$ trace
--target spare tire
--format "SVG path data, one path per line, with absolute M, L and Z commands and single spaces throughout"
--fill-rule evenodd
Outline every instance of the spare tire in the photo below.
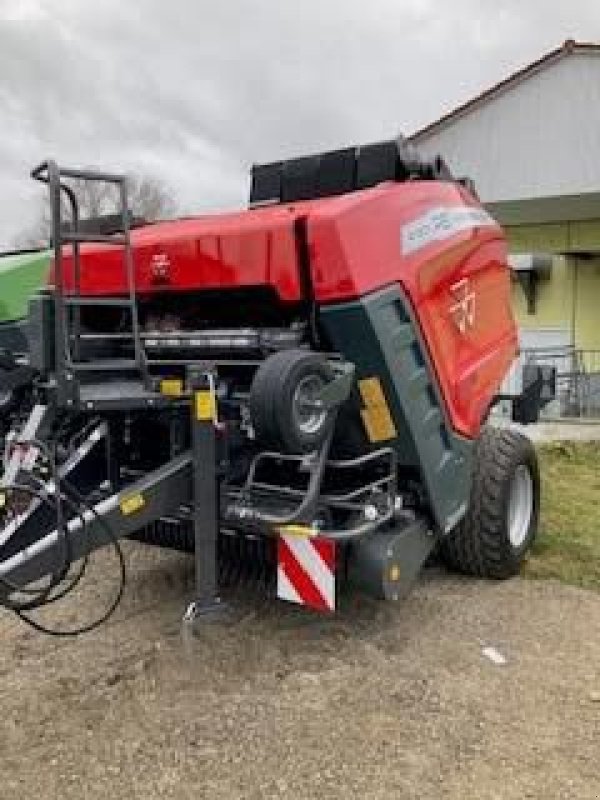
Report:
M 333 368 L 321 354 L 303 350 L 289 349 L 269 356 L 259 367 L 254 377 L 250 392 L 250 411 L 256 438 L 262 445 L 287 453 L 305 454 L 317 450 L 330 434 L 335 421 L 335 411 L 316 408 L 314 404 L 315 397 L 334 376 Z

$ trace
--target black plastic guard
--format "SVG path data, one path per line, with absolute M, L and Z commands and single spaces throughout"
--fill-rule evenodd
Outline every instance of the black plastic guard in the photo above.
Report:
M 393 423 L 389 430 L 392 435 L 384 442 L 396 448 L 400 467 L 412 468 L 420 474 L 435 524 L 440 533 L 448 533 L 466 513 L 471 485 L 472 454 L 473 442 L 456 434 L 451 427 L 428 354 L 409 304 L 399 286 L 395 285 L 350 302 L 322 307 L 320 311 L 320 321 L 332 347 L 355 365 L 358 385 L 362 379 L 378 377 Z M 371 445 L 380 447 L 384 441 L 380 439 Z M 365 400 L 356 394 L 355 400 L 360 403 Z
M 28 352 L 27 333 L 27 324 L 25 320 L 15 320 L 17 321 L 0 322 L 0 349 L 13 354 L 24 354 Z

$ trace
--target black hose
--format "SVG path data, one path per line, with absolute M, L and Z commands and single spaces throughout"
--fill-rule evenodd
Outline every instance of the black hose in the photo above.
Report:
M 53 508 L 57 513 L 57 531 L 64 533 L 64 558 L 60 569 L 52 573 L 49 584 L 39 589 L 32 589 L 16 585 L 4 578 L 0 578 L 0 585 L 4 590 L 0 603 L 34 629 L 47 635 L 71 637 L 92 631 L 108 620 L 117 609 L 122 599 L 126 582 L 126 567 L 124 555 L 118 538 L 106 521 L 75 487 L 65 480 L 59 481 L 54 455 L 45 443 L 31 438 L 26 444 L 32 444 L 45 453 L 51 467 L 56 499 L 52 503 L 45 483 L 33 475 L 28 476 L 38 485 L 14 484 L 4 487 L 5 491 L 15 490 L 28 494 Z M 90 623 L 68 630 L 61 630 L 48 627 L 29 616 L 27 612 L 44 607 L 64 597 L 75 589 L 85 574 L 89 559 L 89 553 L 85 555 L 77 572 L 64 583 L 72 567 L 72 554 L 70 545 L 68 523 L 63 525 L 61 502 L 66 503 L 72 513 L 72 518 L 79 517 L 85 527 L 85 512 L 91 513 L 105 530 L 119 561 L 119 586 L 114 599 L 104 613 Z M 33 598 L 17 604 L 9 595 L 15 593 L 29 595 Z M 64 488 L 72 497 L 64 493 Z
M 61 567 L 58 571 L 52 573 L 50 582 L 47 586 L 37 589 L 32 589 L 15 584 L 5 578 L 0 578 L 0 585 L 9 593 L 18 593 L 32 596 L 34 599 L 21 603 L 16 603 L 7 597 L 3 598 L 0 602 L 10 610 L 17 612 L 36 609 L 53 601 L 50 598 L 52 591 L 64 581 L 70 569 L 71 563 L 68 536 L 65 540 L 65 552 Z M 28 484 L 14 483 L 4 489 L 4 491 L 16 491 L 37 499 L 54 509 L 57 503 L 51 503 L 44 486 L 36 488 Z M 83 517 L 67 497 L 63 497 L 67 502 L 83 522 Z M 73 588 L 81 577 L 78 573 L 75 579 L 75 584 L 68 589 Z M 30 476 L 40 483 L 34 476 Z M 59 599 L 55 595 L 53 599 Z

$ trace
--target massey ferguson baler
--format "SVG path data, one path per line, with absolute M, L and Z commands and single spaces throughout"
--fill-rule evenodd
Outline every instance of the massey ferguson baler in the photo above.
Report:
M 0 597 L 4 606 L 24 616 L 68 592 L 82 576 L 89 553 L 124 537 L 195 552 L 196 596 L 187 613 L 188 619 L 219 608 L 219 587 L 249 574 L 274 586 L 279 597 L 325 610 L 333 610 L 343 584 L 390 600 L 403 596 L 435 548 L 450 566 L 475 575 L 502 578 L 515 574 L 536 533 L 540 481 L 534 449 L 523 435 L 484 424 L 517 350 L 505 239 L 500 228 L 478 202 L 469 182 L 454 179 L 440 159 L 426 163 L 401 140 L 254 167 L 249 210 L 131 227 L 125 178 L 43 164 L 32 175 L 49 186 L 55 255 L 47 287 L 30 299 L 28 323 L 29 349 L 19 404 L 5 442 L 0 539 Z M 118 227 L 80 221 L 73 180 L 105 181 L 116 186 L 120 206 Z

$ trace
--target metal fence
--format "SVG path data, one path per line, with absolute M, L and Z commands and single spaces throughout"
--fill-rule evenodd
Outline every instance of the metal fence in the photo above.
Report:
M 572 347 L 547 349 L 526 349 L 521 352 L 519 360 L 521 366 L 527 363 L 555 366 L 557 373 L 557 398 L 547 405 L 542 413 L 542 417 L 579 418 L 600 420 L 600 350 L 579 349 Z

